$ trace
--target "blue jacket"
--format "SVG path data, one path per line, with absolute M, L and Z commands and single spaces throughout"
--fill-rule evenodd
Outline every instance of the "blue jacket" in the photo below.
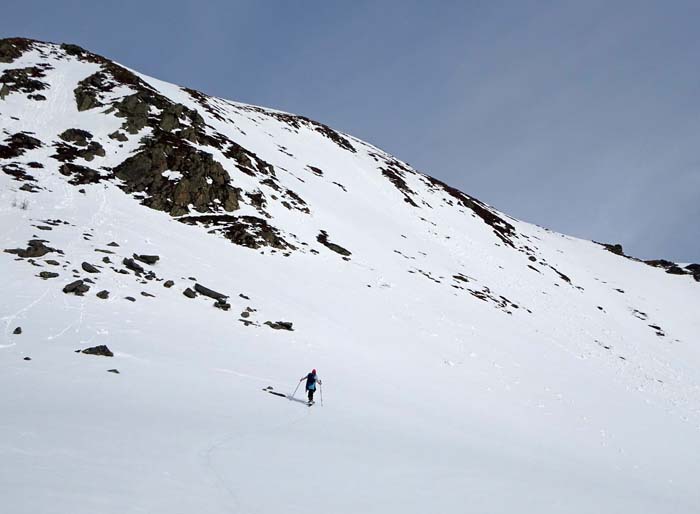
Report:
M 313 373 L 309 373 L 306 378 L 306 390 L 315 390 L 316 388 L 317 376 Z

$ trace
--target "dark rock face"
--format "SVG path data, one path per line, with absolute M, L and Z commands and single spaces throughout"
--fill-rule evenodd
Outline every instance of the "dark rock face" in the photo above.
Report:
M 110 357 L 114 356 L 113 352 L 105 345 L 100 345 L 88 348 L 81 350 L 81 353 L 91 355 L 96 355 Z
M 8 38 L 4 39 L 0 39 L 0 62 L 5 63 L 11 63 L 25 52 L 31 49 L 33 45 L 32 41 L 24 38 Z
M 88 146 L 89 142 L 93 137 L 91 133 L 87 131 L 80 129 L 72 128 L 68 129 L 58 136 L 65 141 L 72 143 L 78 146 L 84 147 Z
M 44 244 L 47 241 L 35 239 L 28 242 L 28 247 L 25 249 L 9 249 L 3 250 L 7 253 L 15 254 L 22 258 L 33 258 L 40 257 L 49 253 L 54 252 L 63 253 L 53 248 L 49 247 Z
M 179 218 L 181 222 L 193 225 L 201 224 L 208 228 L 211 228 L 210 232 L 220 233 L 235 244 L 255 249 L 267 246 L 283 250 L 292 250 L 296 248 L 283 238 L 279 230 L 271 226 L 264 219 L 252 216 L 210 215 L 208 216 L 190 216 Z
M 600 243 L 606 250 L 617 255 L 621 256 L 626 257 L 623 247 L 621 244 L 614 244 Z
M 109 291 L 105 290 L 102 290 L 96 294 L 97 297 L 101 299 L 108 299 L 109 295 Z
M 22 328 L 20 327 L 16 327 L 13 332 L 14 335 L 21 335 L 22 333 Z
M 195 291 L 198 293 L 216 300 L 219 301 L 225 301 L 228 297 L 228 296 L 210 289 L 198 283 L 194 287 Z
M 84 281 L 79 279 L 67 285 L 63 288 L 63 292 L 67 294 L 74 294 L 78 296 L 82 296 L 85 293 L 89 291 L 90 287 L 84 283 Z
M 104 149 L 100 143 L 95 141 L 91 141 L 82 148 L 78 146 L 70 145 L 63 143 L 58 143 L 54 145 L 56 149 L 56 153 L 50 157 L 63 162 L 72 162 L 76 159 L 81 158 L 91 162 L 96 156 L 103 157 L 106 155 Z
M 231 305 L 223 299 L 221 299 L 214 302 L 214 307 L 225 311 L 229 311 L 231 307 Z
M 123 260 L 123 264 L 124 266 L 138 274 L 142 273 L 145 271 L 144 269 L 140 264 L 136 263 L 134 259 L 124 258 Z
M 124 181 L 123 189 L 130 193 L 141 192 L 146 194 L 143 204 L 155 209 L 168 212 L 174 216 L 181 216 L 189 213 L 189 205 L 199 212 L 208 212 L 222 208 L 228 212 L 239 208 L 239 191 L 231 185 L 229 175 L 220 163 L 214 160 L 211 154 L 195 149 L 183 140 L 168 133 L 162 133 L 159 137 L 148 139 L 139 152 L 126 160 L 115 168 L 115 175 Z M 161 174 L 168 170 L 182 170 L 182 178 L 175 183 Z
M 460 205 L 470 210 L 484 222 L 491 227 L 495 235 L 506 245 L 511 247 L 515 246 L 512 239 L 517 238 L 517 233 L 514 226 L 494 212 L 485 204 L 461 191 L 448 185 L 441 181 L 432 177 L 425 175 L 421 175 L 424 181 L 436 190 L 440 190 L 446 193 Z
M 159 256 L 155 255 L 141 255 L 133 254 L 134 259 L 149 265 L 153 265 L 157 263 L 160 258 Z
M 87 262 L 82 262 L 81 267 L 85 272 L 90 273 L 100 273 L 100 270 L 93 265 Z
M 3 85 L 2 94 L 2 99 L 12 93 L 32 94 L 49 88 L 47 84 L 39 79 L 46 77 L 44 72 L 52 67 L 47 64 L 23 68 L 6 69 L 0 76 L 0 81 Z
M 6 138 L 0 146 L 0 159 L 10 159 L 19 157 L 29 150 L 33 150 L 42 146 L 41 141 L 31 136 L 25 132 L 18 132 Z
M 95 184 L 109 177 L 109 175 L 103 175 L 98 171 L 81 165 L 77 165 L 70 163 L 64 163 L 59 169 L 60 174 L 70 178 L 69 183 L 73 185 L 78 185 Z
M 195 298 L 196 296 L 196 294 L 193 290 L 188 287 L 183 292 L 184 295 L 189 298 Z
M 264 324 L 276 330 L 280 330 L 293 331 L 293 324 L 292 322 L 280 321 L 274 322 L 268 321 L 264 323 Z
M 333 243 L 329 241 L 327 232 L 322 230 L 317 237 L 317 241 L 325 246 L 331 250 L 345 257 L 349 257 L 352 253 L 350 251 L 337 244 Z
M 39 273 L 39 277 L 45 280 L 58 277 L 59 275 L 58 273 L 52 272 L 43 271 Z

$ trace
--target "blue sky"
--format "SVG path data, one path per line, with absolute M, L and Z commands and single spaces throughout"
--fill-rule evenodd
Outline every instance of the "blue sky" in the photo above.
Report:
M 21 36 L 60 42 L 73 42 L 157 78 L 200 89 L 210 94 L 306 115 L 366 140 L 514 216 L 575 236 L 623 244 L 629 253 L 643 258 L 664 257 L 682 261 L 700 261 L 700 112 L 700 2 L 530 1 L 437 2 L 399 1 L 172 1 L 166 2 L 54 2 L 12 1 L 4 4 L 0 18 L 0 37 Z

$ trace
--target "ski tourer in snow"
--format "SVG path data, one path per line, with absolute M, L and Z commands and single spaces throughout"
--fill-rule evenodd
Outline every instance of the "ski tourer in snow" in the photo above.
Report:
M 300 382 L 306 380 L 306 388 L 308 399 L 309 404 L 314 403 L 313 397 L 316 390 L 316 386 L 317 382 L 320 386 L 322 384 L 321 380 L 317 377 L 316 369 L 313 369 L 310 373 L 300 379 Z

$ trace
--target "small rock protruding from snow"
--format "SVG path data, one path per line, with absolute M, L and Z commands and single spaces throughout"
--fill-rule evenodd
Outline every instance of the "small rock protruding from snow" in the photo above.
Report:
M 94 355 L 110 357 L 114 356 L 113 352 L 105 345 L 99 345 L 92 347 L 86 348 L 82 350 L 78 350 L 79 353 L 90 355 Z

